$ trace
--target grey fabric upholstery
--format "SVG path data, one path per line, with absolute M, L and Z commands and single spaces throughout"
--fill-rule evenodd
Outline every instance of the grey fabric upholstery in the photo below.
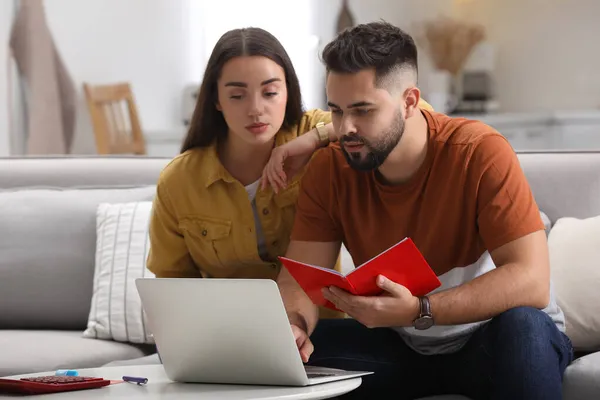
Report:
M 600 152 L 557 152 L 553 153 L 520 153 L 519 158 L 521 164 L 539 207 L 550 219 L 553 223 L 560 217 L 567 217 L 585 218 L 600 215 Z
M 577 359 L 566 369 L 563 389 L 563 393 L 565 400 L 575 400 L 580 399 L 584 400 L 591 399 L 600 399 L 600 351 Z
M 23 187 L 60 187 L 64 188 L 73 187 L 125 187 L 155 185 L 160 172 L 171 159 L 166 158 L 105 156 L 91 156 L 87 157 L 30 157 L 0 158 L 0 191 L 3 189 Z
M 0 192 L 0 219 L 2 226 L 0 233 L 0 329 L 82 329 L 86 327 L 92 294 L 96 240 L 96 208 L 101 201 L 118 202 L 150 200 L 154 197 L 155 186 L 126 189 L 39 189 L 30 190 L 22 188 L 14 191 Z
M 80 331 L 4 330 L 0 330 L 0 376 L 4 376 L 37 372 L 52 371 L 59 369 L 71 369 L 99 367 L 113 360 L 128 359 L 141 357 L 154 351 L 154 346 L 138 346 L 110 341 L 83 338 Z

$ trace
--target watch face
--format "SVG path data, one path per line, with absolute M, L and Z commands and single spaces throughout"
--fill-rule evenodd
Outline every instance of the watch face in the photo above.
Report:
M 420 330 L 424 330 L 430 328 L 434 323 L 433 318 L 429 316 L 422 316 L 424 317 L 417 318 L 414 323 L 414 325 L 415 329 Z

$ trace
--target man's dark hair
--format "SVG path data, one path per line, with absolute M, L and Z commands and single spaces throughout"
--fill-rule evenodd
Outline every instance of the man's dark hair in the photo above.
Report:
M 414 71 L 414 76 L 416 80 L 418 66 L 417 59 L 417 48 L 412 37 L 401 29 L 384 21 L 357 25 L 342 32 L 323 49 L 322 58 L 328 72 L 345 73 L 356 73 L 362 70 L 374 68 L 376 76 L 376 84 L 379 86 L 383 85 L 383 81 L 389 73 L 400 69 L 404 70 L 408 68 Z

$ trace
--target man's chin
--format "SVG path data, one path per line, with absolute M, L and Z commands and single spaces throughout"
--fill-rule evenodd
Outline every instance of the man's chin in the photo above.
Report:
M 343 152 L 346 160 L 349 166 L 357 171 L 368 172 L 378 167 L 375 164 L 369 154 L 364 155 L 358 152 L 349 153 L 344 150 Z

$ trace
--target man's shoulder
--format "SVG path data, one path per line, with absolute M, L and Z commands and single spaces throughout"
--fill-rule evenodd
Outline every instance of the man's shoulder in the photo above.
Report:
M 479 120 L 460 116 L 450 116 L 445 114 L 434 112 L 429 112 L 428 122 L 435 134 L 434 137 L 436 142 L 446 144 L 453 146 L 464 146 L 469 147 L 477 144 L 489 137 L 504 137 L 495 128 Z

